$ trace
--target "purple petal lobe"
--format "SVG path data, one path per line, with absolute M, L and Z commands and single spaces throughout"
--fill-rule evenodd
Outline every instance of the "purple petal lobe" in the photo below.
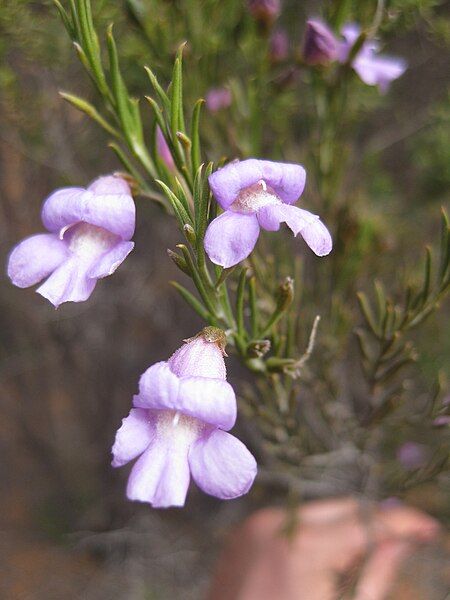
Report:
M 306 173 L 301 165 L 282 163 L 253 159 L 249 159 L 242 161 L 234 161 L 215 172 L 209 177 L 209 185 L 218 203 L 225 209 L 229 208 L 237 198 L 241 191 L 263 180 L 272 189 L 283 202 L 290 204 L 296 202 L 304 190 L 306 179 Z
M 167 362 L 161 361 L 148 368 L 140 378 L 139 387 L 139 394 L 134 397 L 133 403 L 135 407 L 154 409 L 170 409 L 174 407 L 177 401 L 179 386 L 179 379 L 171 370 Z
M 132 470 L 128 481 L 127 496 L 131 500 L 151 503 L 155 508 L 163 508 L 171 506 L 184 506 L 190 479 L 190 473 L 188 461 L 188 454 L 191 443 L 198 435 L 197 430 L 181 423 L 177 424 L 173 415 L 168 412 L 158 422 L 156 436 L 142 456 L 138 460 Z
M 117 467 L 124 465 L 144 452 L 152 440 L 155 434 L 155 423 L 149 411 L 142 409 L 131 409 L 129 416 L 122 420 L 122 424 L 116 434 L 115 441 L 112 450 L 113 457 L 112 466 Z
M 226 380 L 226 369 L 223 354 L 218 344 L 206 341 L 201 335 L 186 342 L 172 355 L 168 361 L 171 370 L 179 377 L 192 376 L 209 377 Z
M 206 377 L 185 377 L 180 379 L 179 395 L 173 408 L 185 414 L 196 418 L 202 421 L 229 431 L 234 425 L 236 420 L 236 400 L 234 391 L 231 385 L 227 382 L 221 379 L 214 379 Z
M 111 175 L 105 175 L 107 176 L 102 176 L 93 181 L 88 187 L 87 190 L 99 195 L 120 194 L 131 195 L 130 187 L 129 186 L 125 179 Z
M 206 232 L 204 243 L 205 249 L 209 257 L 212 262 L 225 268 L 231 267 L 237 264 L 243 260 L 250 254 L 254 247 L 259 235 L 259 225 L 256 216 L 252 214 L 248 215 L 226 211 L 210 223 Z
M 98 258 L 88 272 L 89 277 L 97 279 L 98 278 L 102 278 L 113 274 L 120 265 L 134 248 L 134 242 L 119 242 L 108 251 Z
M 41 295 L 47 299 L 56 307 L 63 303 L 68 301 L 79 302 L 87 300 L 90 296 L 96 285 L 96 280 L 92 279 L 87 276 L 86 267 L 75 257 L 71 257 L 62 263 L 36 291 Z
M 407 68 L 407 64 L 404 60 L 391 57 L 379 57 L 366 53 L 362 53 L 356 57 L 353 63 L 353 67 L 362 81 L 368 85 L 378 85 L 382 93 L 386 93 L 391 82 L 398 78 L 404 73 Z
M 125 193 L 119 191 L 124 187 L 119 182 L 113 186 L 103 184 L 99 179 L 93 186 L 95 192 L 90 189 L 86 191 L 79 188 L 69 188 L 56 191 L 48 197 L 43 206 L 41 215 L 44 226 L 51 232 L 63 232 L 69 227 L 79 222 L 83 222 L 103 228 L 127 241 L 133 236 L 135 225 L 135 207 L 133 199 L 129 192 Z
M 311 249 L 317 256 L 324 256 L 330 253 L 332 246 L 332 240 L 330 234 L 321 221 L 319 217 L 307 211 L 294 206 L 280 204 L 267 206 L 261 209 L 258 213 L 258 219 L 261 226 L 270 231 L 274 231 L 278 229 L 281 222 L 285 222 L 295 235 L 300 234 Z
M 229 499 L 238 497 L 248 492 L 253 482 L 257 472 L 257 467 L 255 459 L 245 446 L 236 438 L 230 434 L 220 430 L 216 430 L 199 439 L 191 447 L 189 453 L 189 463 L 192 475 L 197 485 L 206 493 L 222 499 Z
M 38 234 L 25 239 L 16 246 L 12 251 L 9 257 L 7 271 L 10 278 L 13 284 L 21 288 L 29 287 L 39 282 L 50 274 L 61 265 L 61 264 L 69 255 L 66 245 L 55 234 Z

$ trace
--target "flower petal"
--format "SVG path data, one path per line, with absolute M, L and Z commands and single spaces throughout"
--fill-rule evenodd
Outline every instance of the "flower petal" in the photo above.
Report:
M 13 284 L 21 288 L 29 287 L 39 282 L 53 272 L 68 256 L 68 251 L 65 243 L 53 234 L 38 234 L 25 239 L 16 246 L 9 255 L 7 272 Z
M 113 274 L 120 265 L 134 248 L 134 242 L 119 242 L 110 250 L 101 256 L 92 266 L 88 272 L 88 276 L 95 279 L 105 277 Z
M 126 180 L 121 177 L 118 177 L 114 175 L 107 175 L 105 176 L 100 176 L 89 185 L 87 189 L 93 193 L 101 195 L 120 194 L 131 195 L 130 188 Z
M 144 452 L 151 442 L 156 432 L 155 423 L 150 411 L 142 409 L 131 409 L 129 415 L 122 420 L 122 424 L 116 434 L 115 441 L 112 450 L 113 457 L 112 466 L 117 467 L 124 465 Z
M 264 180 L 285 203 L 291 204 L 297 201 L 304 189 L 306 180 L 306 172 L 301 165 L 286 163 L 282 163 L 253 159 L 249 159 L 242 161 L 233 161 L 209 176 L 209 185 L 218 203 L 225 209 L 229 208 L 242 190 Z
M 259 235 L 259 225 L 256 216 L 252 214 L 248 215 L 226 211 L 210 223 L 206 232 L 204 243 L 205 249 L 209 257 L 212 262 L 225 268 L 231 267 L 237 264 L 246 258 L 252 251 L 255 245 Z
M 189 453 L 189 464 L 193 478 L 198 486 L 206 493 L 222 499 L 229 499 L 238 497 L 248 492 L 255 478 L 257 471 L 256 461 L 245 445 L 232 435 L 220 430 L 214 430 L 210 434 L 199 439 L 191 447 Z
M 173 409 L 225 430 L 229 430 L 234 426 L 236 419 L 236 399 L 234 391 L 231 385 L 227 382 L 221 379 L 216 379 L 205 377 L 182 377 L 180 381 L 179 393 Z
M 133 467 L 127 484 L 127 497 L 131 500 L 151 503 L 155 508 L 165 508 L 171 506 L 176 506 L 180 507 L 184 505 L 190 479 L 190 474 L 188 460 L 188 447 L 182 437 L 178 439 L 176 435 L 166 436 L 158 433 L 148 448 Z
M 223 352 L 217 343 L 205 340 L 203 336 L 200 335 L 185 341 L 183 345 L 172 354 L 168 361 L 171 370 L 179 377 L 207 377 L 226 380 L 226 370 Z
M 318 216 L 297 207 L 282 204 L 280 205 L 272 205 L 264 207 L 258 212 L 258 219 L 261 226 L 265 229 L 271 231 L 278 231 L 280 222 L 285 222 L 293 232 L 295 236 L 299 233 L 317 256 L 324 256 L 329 254 L 332 248 L 332 240 L 329 232 Z
M 140 408 L 159 409 L 172 409 L 176 403 L 179 389 L 179 379 L 171 370 L 167 362 L 161 361 L 149 367 L 142 375 L 139 382 L 139 394 L 134 396 L 133 405 Z
M 127 184 L 122 179 L 113 185 L 108 182 L 104 185 L 101 179 L 111 180 L 110 176 L 97 180 L 87 191 L 80 188 L 69 188 L 58 190 L 49 196 L 44 203 L 41 215 L 44 226 L 51 232 L 63 233 L 69 227 L 79 222 L 83 222 L 103 228 L 119 236 L 124 240 L 128 240 L 133 236 L 135 225 L 135 206 Z M 124 182 L 127 187 L 128 191 L 124 192 Z
M 364 83 L 368 85 L 378 85 L 382 94 L 388 90 L 390 83 L 401 76 L 407 68 L 407 64 L 404 60 L 392 57 L 379 57 L 375 56 L 370 53 L 362 53 L 356 57 L 353 63 L 353 68 Z
M 36 291 L 51 302 L 56 308 L 61 304 L 68 301 L 77 302 L 81 302 L 87 300 L 90 296 L 96 285 L 96 280 L 92 279 L 87 276 L 86 266 L 81 263 L 76 257 L 71 257 L 62 263 Z

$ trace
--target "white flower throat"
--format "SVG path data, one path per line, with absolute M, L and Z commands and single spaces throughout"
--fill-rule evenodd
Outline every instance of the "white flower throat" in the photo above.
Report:
M 100 256 L 117 242 L 117 236 L 103 228 L 86 223 L 78 223 L 67 230 L 64 237 L 66 238 L 70 250 L 75 254 L 81 258 L 94 258 Z
M 281 204 L 282 202 L 273 189 L 268 186 L 264 180 L 261 180 L 253 185 L 242 190 L 235 201 L 230 207 L 230 210 L 244 214 L 251 214 L 256 212 L 263 207 L 268 205 Z

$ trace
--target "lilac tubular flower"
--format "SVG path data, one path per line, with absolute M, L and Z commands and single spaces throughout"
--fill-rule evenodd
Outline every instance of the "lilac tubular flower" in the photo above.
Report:
M 407 69 L 407 62 L 402 59 L 386 56 L 378 56 L 379 45 L 376 41 L 370 40 L 364 43 L 352 62 L 352 66 L 362 81 L 368 85 L 378 86 L 381 93 L 387 92 L 391 82 L 400 77 Z M 345 63 L 353 46 L 360 34 L 360 27 L 356 24 L 347 24 L 342 29 L 342 34 L 345 40 L 339 44 L 339 50 L 338 59 L 341 63 Z
M 301 195 L 305 187 L 306 173 L 300 165 L 252 159 L 230 163 L 209 177 L 209 185 L 217 201 L 225 212 L 211 222 L 206 232 L 204 243 L 205 249 L 212 262 L 225 268 L 231 267 L 243 260 L 251 253 L 259 236 L 260 228 L 270 231 L 277 231 L 284 221 L 295 235 L 300 234 L 312 250 L 319 256 L 328 255 L 332 248 L 332 241 L 329 232 L 316 215 L 292 205 Z
M 117 433 L 112 451 L 114 468 L 140 457 L 132 468 L 127 487 L 127 497 L 131 500 L 147 502 L 158 508 L 184 505 L 191 476 L 199 487 L 206 493 L 222 499 L 232 499 L 247 493 L 255 478 L 257 469 L 255 460 L 244 444 L 226 431 L 233 427 L 236 419 L 236 398 L 232 387 L 225 380 L 226 374 L 223 356 L 223 331 L 208 327 L 177 350 L 168 361 L 154 364 L 140 377 L 139 394 L 134 397 L 133 408 Z
M 306 63 L 312 65 L 320 64 L 324 65 L 336 60 L 338 56 L 338 41 L 330 29 L 325 24 L 318 20 L 312 19 L 307 21 L 305 35 L 303 50 L 303 57 Z
M 289 39 L 287 34 L 285 30 L 281 29 L 276 29 L 278 30 L 274 31 L 270 38 L 269 45 L 269 57 L 272 62 L 275 63 L 283 61 L 287 59 L 289 55 Z
M 214 113 L 226 108 L 230 106 L 232 102 L 232 95 L 230 90 L 224 87 L 219 87 L 210 89 L 207 93 L 205 99 L 206 106 L 210 112 Z
M 157 152 L 161 159 L 169 170 L 172 171 L 176 169 L 175 165 L 170 149 L 164 136 L 159 126 L 157 126 L 156 131 L 156 140 Z
M 41 216 L 44 226 L 50 233 L 37 234 L 23 240 L 11 252 L 8 262 L 8 275 L 14 285 L 24 289 L 47 279 L 36 291 L 57 307 L 67 301 L 79 302 L 88 299 L 95 287 L 97 280 L 112 274 L 132 250 L 135 244 L 130 241 L 135 229 L 135 206 L 127 182 L 120 178 L 110 175 L 96 179 L 88 188 L 64 188 L 56 191 L 47 198 L 42 207 Z

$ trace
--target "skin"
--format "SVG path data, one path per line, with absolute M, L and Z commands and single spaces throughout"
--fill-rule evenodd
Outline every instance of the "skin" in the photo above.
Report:
M 401 563 L 420 544 L 434 540 L 440 528 L 435 520 L 415 509 L 401 505 L 388 508 L 364 507 L 352 498 L 310 502 L 298 509 L 293 534 L 289 537 L 282 533 L 286 526 L 286 512 L 281 509 L 269 508 L 256 512 L 234 532 L 218 564 L 207 600 L 317 600 L 337 600 L 341 598 L 352 598 L 356 600 L 384 600 L 389 592 Z

